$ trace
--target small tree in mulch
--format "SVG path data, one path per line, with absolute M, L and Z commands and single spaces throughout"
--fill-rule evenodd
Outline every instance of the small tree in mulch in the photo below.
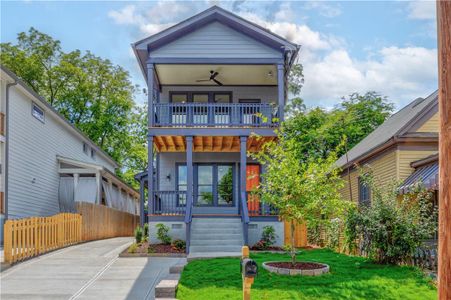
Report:
M 262 201 L 271 205 L 276 208 L 283 219 L 291 222 L 291 262 L 295 266 L 296 258 L 296 251 L 294 247 L 295 227 L 296 223 L 306 222 L 307 226 L 316 226 L 321 223 L 343 214 L 346 202 L 341 199 L 339 191 L 343 184 L 339 174 L 339 170 L 335 168 L 336 154 L 332 151 L 325 159 L 314 157 L 301 159 L 297 157 L 296 141 L 279 134 L 278 141 L 265 144 L 260 152 L 250 155 L 264 165 L 265 169 L 260 185 L 254 192 L 260 196 Z

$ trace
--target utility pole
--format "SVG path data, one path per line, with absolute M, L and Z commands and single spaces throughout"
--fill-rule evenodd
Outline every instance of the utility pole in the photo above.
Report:
M 440 126 L 439 143 L 439 230 L 438 253 L 438 294 L 440 300 L 447 300 L 451 299 L 451 1 L 445 1 L 437 0 L 437 19 L 438 41 L 438 54 L 439 88 L 438 92 L 439 100 Z

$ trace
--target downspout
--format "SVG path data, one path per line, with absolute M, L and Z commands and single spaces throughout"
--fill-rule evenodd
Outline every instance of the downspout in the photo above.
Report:
M 8 179 L 9 145 L 9 117 L 10 119 L 9 112 L 9 91 L 11 87 L 16 85 L 18 84 L 17 80 L 13 80 L 15 81 L 6 85 L 5 108 L 6 112 L 5 131 L 6 138 L 5 143 L 5 170 L 4 174 L 5 178 L 5 200 L 4 204 L 5 214 L 5 221 L 8 220 L 8 186 Z

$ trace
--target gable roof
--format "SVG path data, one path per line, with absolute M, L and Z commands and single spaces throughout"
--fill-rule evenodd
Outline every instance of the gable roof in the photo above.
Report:
M 251 22 L 217 6 L 212 7 L 197 14 L 183 21 L 160 32 L 132 44 L 132 47 L 139 62 L 144 75 L 147 76 L 144 68 L 148 58 L 147 56 L 150 49 L 154 50 L 175 40 L 180 37 L 196 30 L 205 25 L 215 21 L 222 23 L 235 30 L 251 37 L 266 45 L 283 52 L 292 52 L 289 64 L 293 63 L 300 46 L 291 42 L 280 36 L 257 24 Z
M 83 133 L 71 123 L 63 116 L 51 105 L 44 98 L 38 94 L 14 73 L 3 65 L 0 65 L 0 67 L 2 78 L 5 74 L 9 77 L 21 87 L 30 95 L 37 101 L 46 107 L 48 111 L 52 114 L 64 124 L 70 130 L 78 136 L 82 140 L 87 143 L 90 147 L 96 150 L 96 152 L 113 165 L 114 168 L 118 168 L 119 166 L 117 162 Z
M 422 133 L 413 133 L 411 132 L 420 120 L 432 112 L 437 111 L 438 107 L 438 91 L 436 91 L 426 98 L 418 98 L 413 101 L 393 115 L 355 146 L 347 153 L 348 157 L 344 155 L 337 160 L 336 165 L 342 168 L 354 164 L 363 159 L 371 152 L 382 146 L 390 140 L 399 137 L 436 137 L 436 134 Z

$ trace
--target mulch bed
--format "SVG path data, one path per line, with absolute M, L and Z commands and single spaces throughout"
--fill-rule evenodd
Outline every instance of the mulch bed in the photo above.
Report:
M 266 264 L 269 266 L 280 268 L 290 269 L 305 270 L 311 270 L 324 268 L 324 265 L 322 264 L 310 262 L 297 262 L 293 265 L 289 262 L 270 262 Z
M 255 251 L 284 251 L 282 247 L 272 246 L 270 247 L 269 247 L 265 249 L 260 248 L 256 247 L 251 247 L 250 250 Z
M 185 257 L 186 255 L 185 250 L 179 250 L 174 248 L 170 245 L 158 244 L 150 244 L 147 242 L 143 242 L 136 248 L 135 252 L 131 253 L 129 252 L 129 248 L 126 249 L 118 256 L 123 257 L 141 257 L 154 256 L 175 257 Z M 149 245 L 152 250 L 149 252 Z

